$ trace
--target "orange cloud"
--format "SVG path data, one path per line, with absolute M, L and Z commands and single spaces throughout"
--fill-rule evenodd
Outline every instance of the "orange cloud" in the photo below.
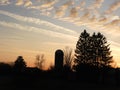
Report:
M 25 0 L 24 6 L 27 7 L 31 6 L 32 4 L 33 3 L 29 0 L 27 0 L 26 2 Z
M 76 5 L 76 9 L 81 10 L 81 11 L 84 10 L 84 7 L 86 3 L 87 2 L 84 1 L 80 2 L 80 3 L 77 7 Z
M 105 13 L 109 14 L 118 9 L 119 7 L 120 9 L 120 1 L 116 1 L 118 2 L 113 3 Z
M 24 1 L 22 0 L 17 0 L 16 5 L 18 5 L 19 6 L 24 4 Z
M 73 7 L 70 11 L 70 17 L 75 18 L 78 16 L 78 12 L 77 8 Z
M 98 22 L 103 23 L 105 23 L 109 20 L 105 17 L 98 20 L 100 21 Z
M 57 9 L 56 8 L 55 14 L 57 17 L 61 17 L 65 15 L 67 8 L 73 4 L 73 2 L 71 1 L 69 1 L 65 3 Z
M 116 19 L 118 20 L 114 20 L 109 24 L 113 25 L 117 25 L 120 24 L 120 19 Z
M 8 0 L 0 0 L 0 5 L 5 5 L 10 4 L 10 1 Z
M 91 16 L 90 12 L 86 12 L 81 18 L 87 19 Z
M 47 0 L 47 2 L 46 2 L 39 7 L 42 8 L 48 8 L 52 6 L 56 3 L 56 0 L 51 0 L 53 1 Z
M 89 8 L 89 9 L 93 9 L 100 8 L 102 4 L 104 1 L 105 0 L 95 0 L 95 1 Z
M 83 1 L 80 3 L 80 7 L 84 7 L 86 3 L 87 2 Z

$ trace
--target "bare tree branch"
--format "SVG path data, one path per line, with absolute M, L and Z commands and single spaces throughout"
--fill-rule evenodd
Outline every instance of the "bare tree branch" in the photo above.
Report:
M 36 67 L 40 68 L 38 69 L 43 69 L 43 65 L 45 61 L 44 54 L 39 54 L 41 55 L 37 55 L 36 58 L 36 62 L 35 63 Z
M 67 47 L 65 47 L 64 51 L 63 49 L 64 55 L 64 66 L 66 66 L 70 68 L 71 68 L 73 59 L 74 58 L 73 55 L 73 50 L 71 48 Z

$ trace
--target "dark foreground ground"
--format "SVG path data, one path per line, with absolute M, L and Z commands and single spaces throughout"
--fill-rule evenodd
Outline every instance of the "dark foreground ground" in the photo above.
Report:
M 18 77 L 14 76 L 9 77 L 7 76 L 0 76 L 0 90 L 27 90 L 25 89 L 30 90 L 120 90 L 120 87 L 115 85 L 108 85 L 110 86 L 103 85 L 105 86 L 94 84 L 96 83 L 82 83 L 77 81 L 69 80 L 58 79 L 48 78 L 39 77 L 39 79 L 37 76 L 37 78 L 33 76 L 32 77 L 28 77 L 27 75 L 27 77 L 17 76 Z

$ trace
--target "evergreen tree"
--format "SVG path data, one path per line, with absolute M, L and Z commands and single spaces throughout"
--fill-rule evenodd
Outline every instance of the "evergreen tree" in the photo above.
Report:
M 78 41 L 77 42 L 75 52 L 75 58 L 74 62 L 75 64 L 74 66 L 75 70 L 79 70 L 80 68 L 81 67 L 87 65 L 87 67 L 90 66 L 95 66 L 99 68 L 100 67 L 109 66 L 112 61 L 112 56 L 110 55 L 111 53 L 109 46 L 109 44 L 107 44 L 107 41 L 105 37 L 100 33 L 95 34 L 94 32 L 92 36 L 88 35 L 90 34 L 85 31 L 87 30 L 84 30 L 81 34 Z
M 98 67 L 109 66 L 112 61 L 113 63 L 112 58 L 111 54 L 110 56 L 111 53 L 109 45 L 111 44 L 107 44 L 107 41 L 104 35 L 102 35 L 99 31 L 99 34 L 98 32 L 96 36 L 95 33 L 93 34 L 91 38 L 92 40 L 91 39 L 92 43 L 91 45 L 92 47 L 91 46 L 92 52 L 92 56 L 93 64 Z
M 15 62 L 14 66 L 14 70 L 18 72 L 22 72 L 26 67 L 26 63 L 23 58 L 22 56 L 18 56 L 17 60 Z
M 74 62 L 75 62 L 76 65 L 83 64 L 87 63 L 89 59 L 89 55 L 88 51 L 89 47 L 89 43 L 88 43 L 90 39 L 90 37 L 89 33 L 85 32 L 87 31 L 85 29 L 84 32 L 82 32 L 80 36 L 78 41 L 77 41 L 75 53 L 75 57 L 76 57 Z

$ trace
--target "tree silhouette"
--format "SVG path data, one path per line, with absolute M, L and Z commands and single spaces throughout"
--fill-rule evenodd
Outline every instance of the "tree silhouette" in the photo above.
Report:
M 75 63 L 74 67 L 77 71 L 77 68 L 79 71 L 79 66 L 82 65 L 80 66 L 89 65 L 99 67 L 110 66 L 110 63 L 113 62 L 112 57 L 110 54 L 111 54 L 110 47 L 109 49 L 109 44 L 107 44 L 107 41 L 105 37 L 100 33 L 95 34 L 94 32 L 92 36 L 88 35 L 90 34 L 85 31 L 87 30 L 84 30 L 81 34 L 78 41 L 77 42 L 75 52 L 75 58 L 74 63 Z
M 82 32 L 80 36 L 78 41 L 77 42 L 75 52 L 75 61 L 74 59 L 75 65 L 84 64 L 88 63 L 89 58 L 89 54 L 88 51 L 89 47 L 90 47 L 88 42 L 89 42 L 90 37 L 89 33 L 85 32 L 87 31 L 85 29 L 84 32 Z
M 43 68 L 43 64 L 45 61 L 44 54 L 39 54 L 41 55 L 37 55 L 36 58 L 36 62 L 35 63 L 36 67 L 42 70 Z
M 69 69 L 67 70 L 71 70 L 73 58 L 72 49 L 68 47 L 65 47 L 64 51 L 63 49 L 64 55 L 64 68 Z
M 90 52 L 92 57 L 90 58 L 94 61 L 92 62 L 95 66 L 99 67 L 110 66 L 110 64 L 113 62 L 112 57 L 110 54 L 111 54 L 110 48 L 109 45 L 111 44 L 107 44 L 107 42 L 106 37 L 99 32 L 100 33 L 95 34 L 94 32 L 91 38 L 91 42 L 89 42 L 91 47 L 89 48 L 93 51 Z
M 15 62 L 14 67 L 15 71 L 22 72 L 26 67 L 26 63 L 23 58 L 22 56 L 18 56 L 17 60 Z
M 12 68 L 9 64 L 2 62 L 0 62 L 0 74 L 10 73 L 12 69 Z

